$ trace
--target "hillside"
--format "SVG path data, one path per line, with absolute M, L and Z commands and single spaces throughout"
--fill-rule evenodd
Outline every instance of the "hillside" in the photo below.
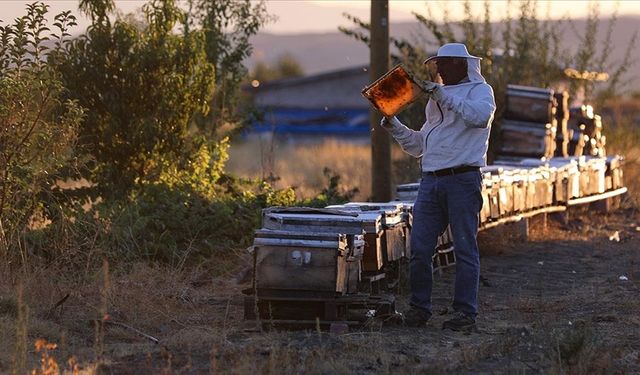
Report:
M 254 52 L 247 64 L 251 67 L 258 61 L 272 62 L 284 53 L 289 53 L 299 61 L 307 74 L 311 74 L 350 67 L 368 63 L 368 50 L 365 45 L 339 32 L 336 24 L 336 33 L 277 34 L 261 33 L 251 39 L 254 46 Z M 639 29 L 640 17 L 636 16 L 619 17 L 611 38 L 615 45 L 611 54 L 610 62 L 621 61 L 624 55 L 633 32 Z M 574 28 L 566 22 L 563 26 L 564 45 L 568 51 L 575 49 L 580 43 L 579 35 L 573 30 L 583 31 L 585 26 L 585 19 L 573 21 Z M 391 35 L 412 40 L 425 31 L 417 22 L 406 22 L 391 25 Z M 608 25 L 609 19 L 603 19 L 600 25 L 599 36 L 602 41 Z M 493 23 L 494 35 L 498 38 L 504 25 L 497 23 Z M 640 58 L 640 48 L 636 48 L 632 51 L 633 61 L 637 62 Z M 630 69 L 629 78 L 637 80 L 638 74 L 635 69 Z M 633 82 L 634 90 L 640 89 L 640 82 Z M 346 19 L 341 25 L 350 26 Z M 433 46 L 434 51 L 438 46 Z

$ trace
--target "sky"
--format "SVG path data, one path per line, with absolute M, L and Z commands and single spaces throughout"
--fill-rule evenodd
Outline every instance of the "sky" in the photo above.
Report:
M 280 34 L 332 32 L 340 25 L 349 25 L 341 13 L 346 12 L 365 20 L 369 20 L 369 0 L 268 0 L 266 4 L 268 12 L 277 17 L 277 21 L 269 23 L 262 31 Z M 569 15 L 573 18 L 586 17 L 588 6 L 584 1 L 548 1 L 538 0 L 539 14 L 545 15 L 550 8 L 553 19 Z M 411 12 L 427 15 L 427 0 L 390 0 L 390 23 L 415 20 Z M 606 0 L 598 2 L 603 17 L 611 14 L 618 3 L 620 15 L 640 15 L 640 0 L 624 0 L 619 2 Z M 24 14 L 25 4 L 33 1 L 0 0 L 0 19 L 4 23 Z M 435 1 L 431 0 L 429 3 L 435 17 L 441 17 L 443 9 L 448 9 L 451 20 L 463 15 L 463 1 Z M 64 10 L 73 10 L 77 17 L 77 0 L 44 0 L 50 7 L 50 13 L 55 14 Z M 132 12 L 141 7 L 146 1 L 134 0 L 116 0 L 117 7 L 124 13 Z M 498 18 L 504 14 L 507 2 L 500 0 L 490 1 L 492 13 Z M 471 1 L 472 7 L 479 10 L 474 14 L 482 14 L 483 1 Z M 86 20 L 80 19 L 79 28 L 84 29 L 87 24 Z

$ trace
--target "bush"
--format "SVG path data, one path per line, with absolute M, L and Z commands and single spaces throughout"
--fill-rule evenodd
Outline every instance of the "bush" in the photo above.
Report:
M 96 258 L 107 257 L 116 265 L 123 265 L 138 260 L 167 263 L 176 266 L 194 263 L 215 255 L 221 257 L 237 249 L 243 249 L 251 244 L 254 230 L 260 226 L 262 209 L 273 205 L 283 206 L 296 204 L 296 197 L 293 189 L 275 190 L 266 182 L 236 179 L 223 173 L 224 163 L 227 158 L 228 142 L 208 143 L 203 141 L 192 144 L 190 161 L 183 165 L 176 165 L 179 161 L 159 159 L 156 171 L 150 178 L 141 180 L 138 187 L 124 198 L 105 200 L 96 204 L 87 212 L 77 205 L 71 214 L 63 215 L 46 228 L 32 232 L 29 238 L 31 246 L 37 254 L 66 268 L 80 269 L 94 263 Z
M 47 6 L 42 3 L 34 3 L 27 6 L 27 14 L 16 19 L 13 24 L 0 26 L 0 230 L 0 259 L 13 260 L 18 251 L 23 264 L 27 259 L 27 253 L 22 245 L 22 237 L 30 226 L 36 225 L 44 217 L 47 205 L 51 203 L 51 192 L 63 170 L 73 164 L 78 125 L 83 117 L 83 110 L 76 101 L 63 99 L 64 88 L 56 72 L 57 57 L 63 52 L 68 27 L 75 25 L 75 18 L 68 12 L 59 13 L 54 19 L 55 33 L 50 33 L 47 24 Z M 48 41 L 53 41 L 53 47 L 49 47 Z
M 156 164 L 155 158 L 160 154 L 166 159 L 179 159 L 184 157 L 183 150 L 190 137 L 189 128 L 195 116 L 208 111 L 208 103 L 214 88 L 214 66 L 207 61 L 204 35 L 201 31 L 175 35 L 174 29 L 182 24 L 184 16 L 174 1 L 151 1 L 143 7 L 145 21 L 136 21 L 120 18 L 112 23 L 108 16 L 114 4 L 110 0 L 82 1 L 81 3 L 93 22 L 86 33 L 73 41 L 62 59 L 60 67 L 69 96 L 89 110 L 80 128 L 79 151 L 92 157 L 85 178 L 95 183 L 104 199 L 126 195 Z

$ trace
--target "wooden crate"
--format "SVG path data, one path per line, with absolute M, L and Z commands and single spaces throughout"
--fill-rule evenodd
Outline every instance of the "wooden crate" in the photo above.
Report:
M 259 289 L 289 290 L 346 293 L 348 289 L 348 271 L 347 258 L 351 257 L 350 262 L 359 260 L 358 256 L 350 253 L 347 237 L 343 234 L 315 233 L 305 233 L 285 231 L 275 231 L 262 229 L 257 231 L 254 239 L 255 271 L 255 286 Z
M 418 194 L 420 183 L 410 183 L 406 184 L 400 184 L 396 186 L 396 200 L 403 202 L 415 202 Z
M 555 193 L 557 202 L 566 202 L 571 199 L 580 197 L 580 175 L 579 164 L 580 158 L 572 157 L 557 157 L 549 160 L 549 166 L 555 168 L 557 176 L 556 177 L 556 187 L 562 187 L 562 191 L 557 189 Z
M 606 186 L 607 190 L 617 189 L 624 186 L 623 179 L 623 171 L 622 167 L 624 160 L 624 158 L 618 155 L 611 155 L 606 157 L 606 166 L 607 166 L 605 174 L 606 181 Z
M 383 258 L 383 262 L 396 261 L 405 256 L 405 234 L 404 229 L 405 225 L 403 213 L 403 204 L 400 202 L 386 202 L 382 203 L 370 202 L 352 202 L 342 205 L 334 205 L 326 207 L 329 209 L 335 209 L 343 211 L 357 212 L 362 216 L 369 215 L 381 215 L 382 231 L 383 229 L 381 241 Z M 375 216 L 375 221 L 379 219 Z
M 364 236 L 365 244 L 362 262 L 362 268 L 364 272 L 375 272 L 380 270 L 384 265 L 384 253 L 382 236 L 384 232 L 382 230 L 377 233 L 366 233 Z
M 552 157 L 555 149 L 555 128 L 552 128 L 551 124 L 540 124 L 520 123 L 505 120 L 501 127 L 501 142 L 498 151 L 500 155 L 510 155 L 526 157 Z
M 320 232 L 354 234 L 365 234 L 365 243 L 362 267 L 364 271 L 378 271 L 384 266 L 384 252 L 383 243 L 381 238 L 383 234 L 382 215 L 377 212 L 362 212 L 354 210 L 349 211 L 334 209 L 306 209 L 294 207 L 292 208 L 264 210 L 263 215 L 263 228 L 275 230 L 284 230 L 304 232 L 308 231 L 315 232 Z
M 556 105 L 553 90 L 533 87 L 514 85 L 507 85 L 506 106 L 504 117 L 506 119 L 545 123 L 549 122 L 554 118 L 556 110 Z

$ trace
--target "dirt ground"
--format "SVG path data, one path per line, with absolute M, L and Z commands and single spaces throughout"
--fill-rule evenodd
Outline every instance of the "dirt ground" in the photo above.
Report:
M 538 219 L 532 226 L 528 242 L 516 237 L 511 229 L 483 233 L 480 241 L 482 250 L 479 328 L 478 333 L 466 334 L 440 330 L 452 297 L 454 269 L 450 269 L 435 278 L 434 300 L 435 316 L 425 329 L 407 328 L 373 321 L 363 327 L 351 328 L 345 335 L 318 331 L 257 331 L 248 329 L 243 319 L 241 290 L 249 285 L 238 275 L 247 257 L 237 254 L 238 263 L 223 277 L 211 277 L 208 265 L 189 271 L 168 270 L 141 265 L 126 273 L 94 276 L 94 283 L 76 287 L 70 280 L 51 286 L 50 269 L 31 275 L 25 289 L 25 301 L 29 306 L 27 368 L 37 368 L 40 354 L 33 352 L 33 343 L 39 336 L 59 345 L 51 354 L 62 368 L 71 369 L 66 360 L 73 355 L 78 360 L 80 373 L 135 374 L 175 373 L 180 374 L 218 373 L 356 373 L 453 373 L 457 374 L 500 373 L 640 373 L 640 214 L 628 208 L 608 215 L 592 212 L 572 212 L 569 226 L 550 219 L 545 230 Z M 0 373 L 9 372 L 15 359 L 17 308 L 11 304 L 11 292 L 3 282 L 0 304 Z M 124 323 L 158 339 L 159 345 L 127 328 L 107 324 L 103 333 L 96 326 L 96 318 L 106 310 L 110 321 Z M 406 308 L 407 295 L 398 295 L 397 310 Z M 68 297 L 60 306 L 54 307 L 66 293 Z M 100 365 L 94 360 L 100 353 L 102 357 Z

